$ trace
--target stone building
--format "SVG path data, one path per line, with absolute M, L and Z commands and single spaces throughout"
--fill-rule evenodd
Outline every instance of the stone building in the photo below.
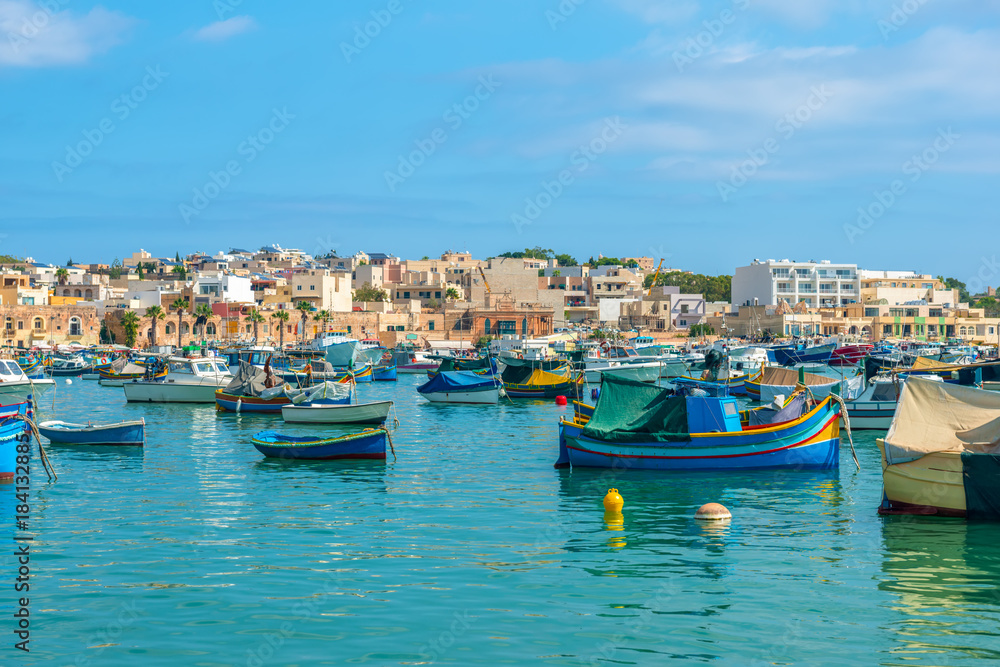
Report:
M 60 345 L 75 343 L 85 346 L 99 344 L 101 324 L 97 314 L 97 309 L 94 305 L 81 304 L 69 306 L 0 305 L 0 343 L 5 346 L 20 348 L 29 348 L 37 344 Z

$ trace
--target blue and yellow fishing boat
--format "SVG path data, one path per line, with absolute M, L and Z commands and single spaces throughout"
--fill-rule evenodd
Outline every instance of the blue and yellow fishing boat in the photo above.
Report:
M 397 368 L 395 363 L 390 363 L 386 364 L 381 364 L 373 368 L 373 377 L 374 381 L 397 381 Z
M 17 468 L 18 445 L 26 441 L 25 436 L 30 439 L 30 428 L 27 423 L 19 417 L 30 415 L 30 402 L 24 402 L 0 408 L 0 480 L 13 479 Z M 23 466 L 23 475 L 27 475 L 27 466 Z
M 512 398 L 531 398 L 540 399 L 553 398 L 558 396 L 571 397 L 578 397 L 582 395 L 585 378 L 582 372 L 575 373 L 566 366 L 561 374 L 540 369 L 506 367 L 502 375 L 503 386 L 508 396 Z
M 556 466 L 606 467 L 619 469 L 706 470 L 787 468 L 798 469 L 826 469 L 839 467 L 839 405 L 829 397 L 795 420 L 759 426 L 742 426 L 736 399 L 672 396 L 669 390 L 606 375 L 592 417 L 586 421 L 576 418 L 560 422 L 560 453 Z
M 331 438 L 317 436 L 295 437 L 269 431 L 260 432 L 253 436 L 252 443 L 262 454 L 269 458 L 312 460 L 366 459 L 385 460 L 388 431 L 384 428 L 373 428 L 357 433 Z

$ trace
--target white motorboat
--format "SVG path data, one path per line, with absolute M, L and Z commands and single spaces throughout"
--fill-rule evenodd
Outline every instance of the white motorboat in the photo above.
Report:
M 93 368 L 92 364 L 87 362 L 82 356 L 78 355 L 67 358 L 63 358 L 57 357 L 52 360 L 52 364 L 48 367 L 47 371 L 50 376 L 74 376 L 79 375 Z
M 321 402 L 299 405 L 286 405 L 282 407 L 282 416 L 284 421 L 294 423 L 358 424 L 381 424 L 385 422 L 393 403 L 392 401 L 378 401 L 369 403 L 355 404 L 325 403 Z
M 358 360 L 358 354 L 361 348 L 361 341 L 348 336 L 346 332 L 339 331 L 324 333 L 310 342 L 310 348 L 323 352 L 328 362 L 335 367 L 345 367 L 355 364 Z
M 898 397 L 897 393 L 898 387 L 890 378 L 874 377 L 870 381 L 869 385 L 856 399 L 845 402 L 852 429 L 871 429 L 886 430 L 890 427 L 896 410 Z
M 640 356 L 633 347 L 604 343 L 584 359 L 585 382 L 597 384 L 601 382 L 601 374 L 606 373 L 625 378 L 645 382 L 656 382 L 662 372 L 662 365 L 659 360 L 650 361 L 650 357 Z
M 186 403 L 215 403 L 215 392 L 226 386 L 233 380 L 233 376 L 222 359 L 204 358 L 170 358 L 167 362 L 167 376 L 156 380 L 132 380 L 123 383 L 126 400 L 130 402 Z
M 0 405 L 24 402 L 30 394 L 36 399 L 55 385 L 55 381 L 51 379 L 30 379 L 21 369 L 15 360 L 0 360 Z

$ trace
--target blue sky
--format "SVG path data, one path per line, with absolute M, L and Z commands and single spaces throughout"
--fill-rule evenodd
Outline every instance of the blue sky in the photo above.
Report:
M 721 274 L 757 258 L 828 259 L 881 269 L 912 269 L 968 279 L 991 262 L 997 223 L 993 200 L 999 168 L 1000 1 L 736 0 L 721 2 L 626 0 L 439 2 L 428 0 L 274 3 L 232 0 L 175 3 L 0 0 L 0 250 L 50 261 L 109 261 L 143 247 L 158 255 L 278 243 L 315 252 L 387 251 L 412 258 L 465 247 L 480 257 L 539 244 L 578 256 L 640 254 L 664 257 L 674 267 Z

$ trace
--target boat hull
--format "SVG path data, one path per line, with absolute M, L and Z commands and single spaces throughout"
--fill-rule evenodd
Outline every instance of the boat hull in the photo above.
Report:
M 800 470 L 829 469 L 839 467 L 839 408 L 827 400 L 802 419 L 780 425 L 732 433 L 692 434 L 690 441 L 665 443 L 616 443 L 600 441 L 584 436 L 582 425 L 564 421 L 560 426 L 560 456 L 557 465 L 568 463 L 574 466 L 622 469 L 683 470 L 795 469 Z
M 40 380 L 22 381 L 12 381 L 0 383 L 0 404 L 19 403 L 27 400 L 28 396 L 32 396 L 36 399 L 47 391 L 55 386 L 55 381 L 50 379 L 44 379 Z
M 961 452 L 936 452 L 908 462 L 890 465 L 886 462 L 884 440 L 880 438 L 876 441 L 882 458 L 884 502 L 879 510 L 879 514 L 934 514 L 944 516 L 965 517 L 967 509 Z
M 509 383 L 504 383 L 504 388 L 508 396 L 512 398 L 524 398 L 545 399 L 559 396 L 576 398 L 583 394 L 584 375 L 582 373 L 577 380 L 570 380 L 561 383 L 541 386 L 535 385 L 524 385 Z
M 373 377 L 374 381 L 397 381 L 397 369 L 395 365 L 391 365 L 389 366 L 378 366 L 373 369 Z
M 239 396 L 227 394 L 222 391 L 217 391 L 214 396 L 218 411 L 237 412 L 280 414 L 283 406 L 291 404 L 291 399 L 285 396 L 281 396 L 268 399 L 250 396 Z
M 776 348 L 772 350 L 776 362 L 781 365 L 788 366 L 794 365 L 800 363 L 825 363 L 829 361 L 834 351 L 834 346 L 831 344 L 811 348 L 807 348 L 799 350 L 790 348 Z
M 220 385 L 215 383 L 197 384 L 176 383 L 169 381 L 159 382 L 134 381 L 124 383 L 123 387 L 127 402 L 212 404 L 216 402 L 215 395 Z M 223 384 L 229 384 L 227 379 Z
M 386 443 L 389 433 L 384 429 L 374 429 L 360 433 L 333 439 L 322 439 L 294 438 L 266 432 L 255 435 L 252 441 L 256 449 L 269 458 L 292 460 L 332 460 L 353 459 L 386 460 Z
M 465 404 L 489 404 L 496 405 L 499 401 L 499 387 L 495 386 L 486 390 L 472 391 L 439 392 L 425 393 L 420 394 L 422 397 L 431 402 L 442 403 Z
M 142 446 L 144 442 L 144 420 L 105 425 L 65 425 L 76 428 L 59 428 L 55 425 L 64 424 L 63 422 L 44 422 L 38 425 L 39 433 L 52 443 L 59 444 L 82 445 L 125 446 Z
M 10 480 L 14 478 L 17 467 L 17 446 L 30 436 L 26 422 L 9 417 L 0 419 L 0 480 Z
M 280 410 L 284 421 L 291 423 L 361 424 L 381 424 L 385 422 L 393 404 L 391 400 L 357 405 L 329 405 L 323 404 L 301 405 L 287 405 Z

